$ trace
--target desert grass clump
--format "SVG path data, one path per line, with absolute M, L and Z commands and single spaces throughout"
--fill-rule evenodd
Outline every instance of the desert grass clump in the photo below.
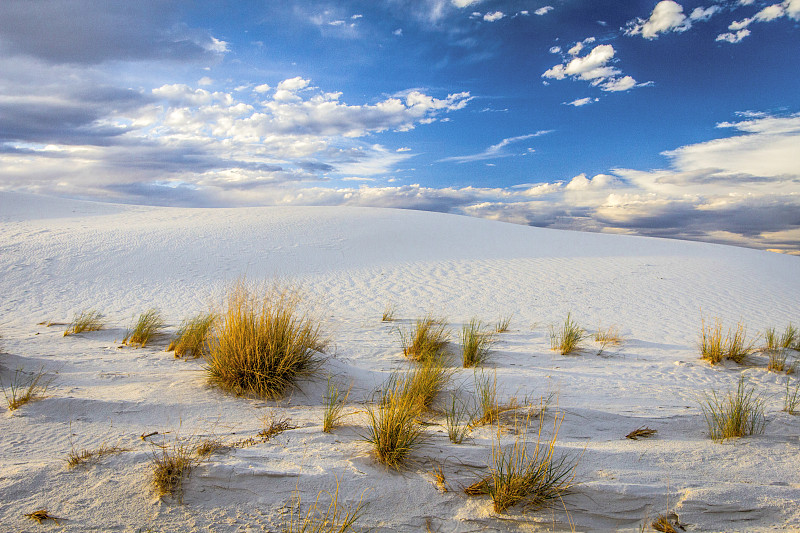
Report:
M 151 458 L 152 474 L 152 483 L 157 495 L 161 498 L 168 495 L 179 500 L 182 500 L 184 482 L 189 476 L 191 472 L 199 462 L 194 447 L 185 442 L 176 441 L 171 444 L 156 445 Z
M 656 430 L 643 426 L 632 431 L 625 436 L 628 439 L 634 440 L 650 438 L 657 434 L 657 430 Z
M 394 320 L 396 310 L 396 306 L 393 304 L 387 304 L 382 314 L 382 322 L 390 322 Z
M 208 337 L 211 332 L 215 318 L 213 313 L 201 313 L 183 321 L 177 332 L 177 337 L 168 346 L 167 351 L 174 351 L 175 357 L 179 358 L 184 356 L 188 356 L 196 358 L 207 355 L 208 349 Z
M 470 430 L 470 421 L 474 418 L 473 411 L 469 404 L 463 400 L 455 393 L 451 393 L 450 399 L 444 411 L 445 415 L 445 422 L 449 440 L 455 444 L 461 444 Z
M 300 515 L 300 506 L 301 502 L 299 494 L 295 492 L 293 509 L 289 519 L 289 523 L 283 529 L 283 533 L 344 533 L 356 530 L 354 525 L 366 512 L 367 502 L 363 502 L 363 495 L 354 507 L 346 508 L 339 503 L 339 486 L 338 481 L 334 492 L 324 491 L 318 493 L 316 501 L 307 511 L 305 515 Z M 319 505 L 323 493 L 327 495 L 329 500 L 327 507 Z
M 790 387 L 789 379 L 787 378 L 786 388 L 784 396 L 784 404 L 783 411 L 784 411 L 792 415 L 800 414 L 800 383 L 797 383 L 794 388 Z
M 165 324 L 159 310 L 155 308 L 152 308 L 141 314 L 126 334 L 123 343 L 132 346 L 144 347 L 158 335 L 159 335 Z
M 500 443 L 500 428 L 492 447 L 491 454 L 488 462 L 489 474 L 464 490 L 469 495 L 488 494 L 493 502 L 494 512 L 500 513 L 517 504 L 522 504 L 525 509 L 541 509 L 558 501 L 574 487 L 576 460 L 565 454 L 556 454 L 556 442 L 559 428 L 563 417 L 555 419 L 552 437 L 548 440 L 543 437 L 543 421 L 540 420 L 536 443 L 529 443 L 525 437 L 527 430 L 520 431 L 512 446 L 503 447 Z
M 52 520 L 57 524 L 55 525 L 60 525 L 57 518 L 49 514 L 49 512 L 45 509 L 41 509 L 33 512 L 24 514 L 25 517 L 36 521 L 40 524 L 46 520 Z
M 508 331 L 513 317 L 513 313 L 508 315 L 503 315 L 497 322 L 495 326 L 495 333 L 503 333 Z
M 462 346 L 462 362 L 464 368 L 471 368 L 485 363 L 489 358 L 491 348 L 495 340 L 495 336 L 491 333 L 487 331 L 477 319 L 473 318 L 469 323 L 464 325 L 461 332 L 460 339 Z
M 796 362 L 789 362 L 788 358 L 789 354 L 789 350 L 784 348 L 773 350 L 768 352 L 769 359 L 767 368 L 769 371 L 780 372 L 784 372 L 787 374 L 793 374 L 796 370 Z
M 218 315 L 206 360 L 209 380 L 223 389 L 238 395 L 253 395 L 265 398 L 278 398 L 301 377 L 312 375 L 318 367 L 319 361 L 317 354 L 324 349 L 325 343 L 321 336 L 319 325 L 298 311 L 299 295 L 287 289 L 274 288 L 260 295 L 240 281 L 229 293 L 222 310 Z
M 85 331 L 97 331 L 103 329 L 105 325 L 103 321 L 104 315 L 95 310 L 85 310 L 75 314 L 72 321 L 62 335 L 66 336 L 81 333 Z
M 790 349 L 796 346 L 800 340 L 800 333 L 797 328 L 790 324 L 789 324 L 781 335 L 778 335 L 775 328 L 769 328 L 764 332 L 765 344 L 765 349 L 768 351 L 774 351 L 784 349 Z
M 706 393 L 705 398 L 700 403 L 708 425 L 710 438 L 715 441 L 723 441 L 727 439 L 763 433 L 766 423 L 764 412 L 765 408 L 765 400 L 762 396 L 755 394 L 755 388 L 746 388 L 744 376 L 740 376 L 736 392 L 731 391 L 724 397 L 720 397 L 713 388 L 711 394 Z
M 96 462 L 101 458 L 110 455 L 121 453 L 127 451 L 127 449 L 115 446 L 109 446 L 104 443 L 101 446 L 94 450 L 84 449 L 78 452 L 74 447 L 68 455 L 66 460 L 68 467 L 73 468 L 78 466 Z
M 409 331 L 400 330 L 400 339 L 404 355 L 410 359 L 418 361 L 422 361 L 434 358 L 438 358 L 444 354 L 449 338 L 449 334 L 446 329 L 446 321 L 443 319 L 439 319 L 428 316 L 421 319 L 417 319 L 413 328 Z
M 587 337 L 587 332 L 571 319 L 571 315 L 569 312 L 562 327 L 558 329 L 551 325 L 550 329 L 551 349 L 558 352 L 562 355 L 568 355 L 577 351 L 581 342 Z
M 339 421 L 344 415 L 343 411 L 352 389 L 352 383 L 346 390 L 329 376 L 326 391 L 323 397 L 323 432 L 329 433 L 338 425 Z
M 0 382 L 9 410 L 12 411 L 30 402 L 43 398 L 50 384 L 51 380 L 47 378 L 44 367 L 40 367 L 39 370 L 29 374 L 20 369 L 16 370 L 7 390 L 5 386 Z
M 420 413 L 421 405 L 420 399 L 410 392 L 414 387 L 411 375 L 393 374 L 380 392 L 377 405 L 373 404 L 367 407 L 369 420 L 365 440 L 372 444 L 375 455 L 378 461 L 396 469 L 404 464 L 415 447 L 422 441 L 424 434 L 423 429 L 417 419 Z
M 409 402 L 416 406 L 416 410 L 421 413 L 430 409 L 439 393 L 446 387 L 450 380 L 452 373 L 441 358 L 433 358 L 416 364 L 408 373 L 405 392 L 410 398 Z
M 747 356 L 753 351 L 753 343 L 746 343 L 746 328 L 740 321 L 734 329 L 729 329 L 727 335 L 723 338 L 723 328 L 720 320 L 716 319 L 713 325 L 706 326 L 705 321 L 701 321 L 702 327 L 700 343 L 701 358 L 708 361 L 712 364 L 716 364 L 725 359 L 729 359 L 741 365 Z

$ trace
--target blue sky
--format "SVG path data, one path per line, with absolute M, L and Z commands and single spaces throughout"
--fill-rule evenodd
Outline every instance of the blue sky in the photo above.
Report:
M 435 210 L 548 227 L 693 239 L 793 252 L 800 247 L 800 0 L 528 1 L 524 0 L 220 1 L 176 1 L 4 0 L 0 5 L 0 188 L 129 203 L 186 206 L 302 205 L 363 205 Z

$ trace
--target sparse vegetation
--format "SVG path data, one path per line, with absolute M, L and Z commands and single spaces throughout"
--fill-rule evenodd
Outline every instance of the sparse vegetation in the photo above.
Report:
M 498 321 L 495 326 L 495 333 L 503 333 L 508 331 L 513 317 L 513 313 L 508 315 L 503 315 Z
M 72 321 L 68 326 L 63 335 L 66 336 L 81 333 L 85 331 L 97 331 L 104 328 L 104 323 L 103 321 L 104 315 L 95 310 L 85 310 L 75 314 Z
M 753 351 L 753 343 L 746 344 L 746 328 L 740 321 L 734 331 L 730 329 L 723 339 L 721 320 L 716 319 L 713 325 L 706 326 L 705 321 L 702 321 L 702 329 L 700 341 L 701 358 L 708 361 L 712 364 L 716 364 L 725 359 L 729 359 L 739 364 L 743 363 L 745 358 Z
M 46 520 L 52 520 L 57 524 L 55 525 L 60 525 L 57 518 L 51 515 L 50 515 L 48 511 L 44 509 L 40 509 L 33 512 L 24 514 L 25 517 L 36 521 L 40 524 Z
M 377 460 L 393 468 L 398 468 L 404 464 L 412 450 L 420 443 L 423 437 L 423 430 L 417 420 L 421 407 L 421 401 L 410 392 L 413 388 L 412 383 L 413 379 L 410 374 L 401 375 L 396 373 L 391 376 L 386 384 L 380 392 L 378 405 L 371 405 L 367 407 L 369 419 L 365 440 L 372 444 Z
M 729 391 L 726 397 L 720 397 L 713 388 L 711 394 L 706 394 L 701 404 L 708 426 L 710 437 L 715 441 L 723 441 L 727 439 L 763 433 L 766 423 L 764 414 L 765 406 L 765 401 L 761 396 L 756 394 L 754 388 L 746 388 L 744 376 L 740 376 L 736 393 Z
M 298 312 L 299 295 L 286 289 L 274 288 L 260 296 L 240 281 L 228 294 L 224 309 L 218 315 L 206 360 L 208 376 L 211 382 L 237 395 L 250 394 L 265 398 L 277 398 L 300 377 L 312 375 L 319 363 L 316 353 L 324 349 L 325 343 L 321 337 L 319 326 L 306 316 Z
M 297 428 L 292 423 L 290 418 L 286 417 L 277 417 L 271 413 L 261 418 L 262 428 L 255 437 L 250 437 L 234 442 L 230 447 L 239 448 L 245 448 L 269 441 L 274 437 L 288 430 Z
M 84 449 L 79 452 L 73 448 L 68 455 L 66 460 L 69 467 L 72 468 L 82 465 L 92 463 L 97 461 L 102 457 L 127 451 L 127 449 L 115 446 L 109 446 L 104 443 L 100 447 L 95 450 Z
M 463 326 L 460 338 L 462 346 L 462 360 L 464 368 L 471 368 L 482 364 L 488 360 L 491 348 L 496 339 L 493 334 L 485 330 L 481 322 L 474 318 L 468 323 Z
M 540 509 L 561 499 L 574 485 L 575 469 L 578 462 L 567 455 L 556 454 L 556 440 L 563 417 L 555 419 L 552 437 L 548 440 L 543 440 L 543 423 L 540 419 L 538 436 L 536 443 L 528 443 L 525 436 L 527 431 L 520 431 L 511 447 L 501 447 L 499 426 L 497 438 L 493 444 L 489 462 L 489 474 L 464 490 L 469 495 L 487 494 L 492 498 L 495 512 L 500 513 L 513 506 L 521 503 L 526 509 Z
M 203 439 L 197 446 L 196 444 L 194 451 L 198 458 L 205 458 L 219 451 L 226 449 L 228 447 L 221 441 L 214 438 Z
M 424 318 L 416 320 L 414 327 L 409 331 L 400 330 L 400 339 L 403 350 L 403 354 L 410 359 L 420 361 L 437 358 L 444 354 L 450 336 L 446 330 L 446 321 L 443 319 L 437 319 L 430 316 Z
M 769 328 L 764 332 L 765 344 L 765 349 L 768 351 L 773 351 L 793 348 L 800 340 L 800 331 L 790 323 L 779 337 L 775 329 L 776 328 Z
M 339 504 L 339 485 L 337 480 L 336 490 L 332 493 L 325 491 L 329 499 L 328 508 L 320 507 L 320 502 L 323 492 L 319 493 L 315 502 L 308 510 L 304 516 L 300 514 L 300 495 L 295 492 L 293 509 L 288 524 L 284 529 L 284 533 L 345 533 L 349 531 L 356 531 L 354 524 L 364 515 L 367 505 L 363 500 L 363 496 L 353 508 L 346 508 Z
M 444 469 L 444 465 L 440 464 L 433 469 L 431 473 L 434 479 L 435 485 L 440 492 L 444 493 L 448 491 Z
M 390 303 L 386 305 L 382 314 L 382 322 L 390 322 L 394 320 L 394 316 L 396 311 L 396 306 Z
M 174 351 L 175 357 L 179 357 L 188 356 L 196 358 L 204 356 L 208 353 L 208 338 L 213 326 L 215 318 L 212 313 L 201 313 L 183 321 L 177 332 L 177 337 L 168 346 L 167 351 Z
M 141 314 L 126 334 L 123 343 L 132 346 L 145 347 L 154 337 L 160 333 L 165 324 L 159 310 L 155 308 L 152 308 Z
M 635 440 L 649 438 L 654 436 L 657 434 L 657 430 L 656 430 L 643 426 L 636 429 L 627 434 L 626 437 L 628 439 Z
M 679 522 L 678 517 L 673 511 L 665 514 L 660 515 L 651 523 L 651 527 L 656 531 L 664 533 L 678 533 L 678 529 L 685 530 L 682 524 Z
M 29 374 L 20 369 L 16 370 L 7 390 L 4 384 L 0 383 L 9 410 L 15 410 L 25 404 L 42 398 L 46 392 L 51 380 L 47 379 L 43 366 L 31 374 Z
M 781 349 L 770 350 L 768 353 L 769 359 L 767 368 L 771 371 L 780 372 L 784 372 L 787 374 L 793 374 L 796 370 L 796 362 L 789 362 L 788 358 L 789 356 L 789 350 L 785 348 L 779 348 Z
M 593 340 L 601 345 L 596 355 L 601 355 L 608 346 L 618 346 L 622 344 L 623 339 L 618 327 L 613 325 L 604 329 L 600 327 L 593 335 Z
M 163 498 L 168 495 L 181 501 L 183 493 L 183 484 L 199 461 L 192 446 L 185 442 L 181 442 L 177 439 L 171 444 L 156 445 L 151 458 L 152 470 L 152 484 L 158 496 Z
M 576 322 L 571 319 L 571 315 L 569 312 L 563 326 L 558 330 L 553 326 L 550 327 L 551 350 L 557 351 L 562 355 L 568 355 L 577 351 L 581 342 L 586 338 L 587 334 L 584 329 L 579 326 Z
M 416 406 L 417 413 L 420 413 L 430 409 L 439 392 L 442 391 L 449 381 L 451 376 L 451 372 L 444 364 L 441 358 L 431 358 L 416 365 L 407 375 L 407 384 L 405 392 L 410 398 L 410 403 Z
M 326 392 L 323 398 L 323 432 L 330 432 L 337 426 L 340 419 L 344 416 L 343 410 L 353 386 L 351 385 L 345 390 L 329 376 L 328 379 Z
M 800 414 L 800 382 L 797 383 L 794 388 L 790 387 L 789 379 L 787 378 L 786 388 L 784 398 L 784 404 L 783 411 L 784 411 L 792 415 Z
M 474 418 L 472 410 L 467 402 L 463 400 L 455 393 L 451 393 L 450 400 L 445 409 L 445 418 L 447 431 L 449 440 L 455 444 L 461 444 L 468 433 L 470 428 L 470 421 Z

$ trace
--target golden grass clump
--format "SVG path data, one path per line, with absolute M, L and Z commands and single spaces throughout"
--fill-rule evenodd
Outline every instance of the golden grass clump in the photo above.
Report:
M 410 359 L 420 361 L 438 357 L 444 354 L 450 336 L 446 330 L 446 321 L 443 319 L 439 319 L 428 316 L 421 319 L 417 319 L 413 328 L 409 331 L 400 330 L 400 339 L 403 350 L 403 354 Z
M 396 306 L 393 304 L 387 304 L 382 314 L 382 322 L 390 322 L 394 320 L 396 310 Z
M 183 321 L 176 334 L 176 339 L 169 344 L 167 351 L 174 351 L 175 357 L 179 358 L 184 356 L 197 358 L 206 355 L 208 351 L 208 337 L 211 332 L 215 318 L 213 313 L 201 313 Z
M 650 438 L 657 434 L 657 430 L 656 430 L 643 426 L 636 429 L 627 434 L 626 437 L 628 439 L 634 440 Z
M 584 329 L 579 326 L 576 322 L 571 319 L 571 315 L 569 312 L 563 326 L 558 330 L 553 326 L 550 327 L 551 350 L 557 351 L 562 355 L 568 355 L 577 351 L 581 342 L 586 338 L 587 334 Z
M 343 411 L 352 389 L 352 383 L 346 390 L 338 384 L 334 382 L 329 375 L 326 391 L 323 400 L 323 432 L 329 433 L 338 425 L 339 421 L 344 415 Z
M 165 324 L 159 310 L 155 308 L 152 308 L 139 315 L 137 320 L 127 332 L 125 337 L 122 343 L 132 346 L 144 347 L 158 335 L 159 335 Z
M 412 451 L 423 439 L 423 430 L 417 419 L 421 411 L 424 402 L 412 392 L 419 386 L 414 384 L 414 377 L 409 373 L 402 375 L 396 373 L 391 376 L 380 392 L 378 404 L 366 407 L 369 419 L 365 440 L 371 443 L 378 461 L 392 468 L 398 468 L 404 464 Z
M 495 341 L 495 336 L 484 328 L 480 321 L 474 318 L 469 323 L 464 325 L 461 332 L 460 339 L 462 346 L 462 362 L 464 368 L 471 368 L 485 363 L 489 358 L 491 348 Z
M 320 491 L 315 502 L 307 511 L 305 515 L 300 515 L 300 506 L 301 502 L 299 493 L 295 492 L 292 512 L 289 519 L 289 523 L 283 529 L 283 533 L 345 533 L 351 531 L 357 531 L 353 525 L 364 515 L 367 505 L 363 500 L 363 495 L 354 507 L 346 508 L 339 503 L 339 486 L 338 479 L 334 493 L 327 491 Z M 327 495 L 329 500 L 327 507 L 319 505 L 323 493 Z
M 765 399 L 756 393 L 753 388 L 746 388 L 744 376 L 740 376 L 736 392 L 729 391 L 727 397 L 720 397 L 713 388 L 711 394 L 706 393 L 705 398 L 701 403 L 701 407 L 705 416 L 709 430 L 709 436 L 715 441 L 723 441 L 727 439 L 763 433 L 766 423 L 764 412 L 765 408 Z
M 769 328 L 764 332 L 765 342 L 765 349 L 769 351 L 784 349 L 790 349 L 796 346 L 800 340 L 800 331 L 790 323 L 786 328 L 783 333 L 779 336 L 774 328 Z
M 105 325 L 103 321 L 104 315 L 95 310 L 85 310 L 75 314 L 72 321 L 64 332 L 64 336 L 81 333 L 85 331 L 97 331 L 103 329 Z
M 321 337 L 319 325 L 298 311 L 299 295 L 287 289 L 275 288 L 260 294 L 240 281 L 228 294 L 222 311 L 218 313 L 206 361 L 209 380 L 223 389 L 238 395 L 253 395 L 265 398 L 278 398 L 301 377 L 312 375 L 320 363 L 316 354 L 324 349 L 326 343 Z
M 747 356 L 753 351 L 753 343 L 746 343 L 746 328 L 740 321 L 734 329 L 729 329 L 727 335 L 723 337 L 721 320 L 716 319 L 713 325 L 706 326 L 703 319 L 700 343 L 701 358 L 708 361 L 712 364 L 716 364 L 725 359 L 729 359 L 741 365 Z
M 194 448 L 187 443 L 175 441 L 171 444 L 156 445 L 151 458 L 152 472 L 152 483 L 158 497 L 170 496 L 182 500 L 184 482 L 199 461 Z
M 30 375 L 20 369 L 16 370 L 7 391 L 5 385 L 1 384 L 3 393 L 10 411 L 16 410 L 21 406 L 44 397 L 51 380 L 46 378 L 44 367 L 39 367 L 41 368 Z
M 57 524 L 55 525 L 60 525 L 57 518 L 49 514 L 49 512 L 45 509 L 41 509 L 33 512 L 24 514 L 25 517 L 36 521 L 40 524 L 46 520 L 52 520 Z
M 786 388 L 784 396 L 784 404 L 783 411 L 784 411 L 792 415 L 800 414 L 800 383 L 797 383 L 794 388 L 790 387 L 789 379 L 787 378 Z
M 519 432 L 513 444 L 509 447 L 500 446 L 500 428 L 496 439 L 493 443 L 490 457 L 488 463 L 490 473 L 464 490 L 469 495 L 485 494 L 491 496 L 495 513 L 500 513 L 517 504 L 522 504 L 525 509 L 540 509 L 561 500 L 574 486 L 575 470 L 578 461 L 566 455 L 556 453 L 556 440 L 563 416 L 555 419 L 553 434 L 549 440 L 543 438 L 543 421 L 540 420 L 537 441 L 529 444 L 525 437 L 527 428 Z
M 787 374 L 793 374 L 796 370 L 797 362 L 789 362 L 789 350 L 784 348 L 780 349 L 772 350 L 768 352 L 769 359 L 767 368 L 769 371 L 780 372 L 784 372 Z
M 449 440 L 455 444 L 461 444 L 470 430 L 470 423 L 474 417 L 473 411 L 468 403 L 460 398 L 456 393 L 451 393 L 450 401 L 446 406 L 444 410 L 446 427 Z
M 495 333 L 503 333 L 508 331 L 513 317 L 513 313 L 508 315 L 503 315 L 497 322 L 495 326 Z

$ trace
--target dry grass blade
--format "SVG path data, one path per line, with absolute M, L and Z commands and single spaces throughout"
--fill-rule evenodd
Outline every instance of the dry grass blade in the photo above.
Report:
M 651 429 L 643 426 L 631 432 L 626 435 L 626 439 L 636 440 L 645 438 L 649 438 L 657 434 L 657 430 Z
M 94 450 L 84 449 L 79 452 L 73 448 L 73 449 L 68 455 L 66 460 L 69 467 L 72 468 L 82 465 L 92 463 L 97 461 L 101 458 L 107 456 L 128 451 L 127 449 L 115 446 L 107 446 L 106 444 L 102 444 L 98 449 Z
M 765 402 L 764 398 L 755 394 L 754 389 L 748 389 L 745 384 L 744 376 L 740 376 L 736 392 L 729 391 L 728 396 L 720 398 L 713 388 L 711 394 L 706 394 L 701 404 L 709 429 L 709 435 L 715 441 L 723 441 L 727 439 L 763 433 L 766 423 L 764 414 Z
M 171 445 L 167 444 L 160 446 L 155 446 L 151 459 L 152 471 L 152 484 L 158 496 L 163 498 L 168 495 L 182 502 L 183 488 L 184 482 L 199 461 L 194 452 L 194 448 L 186 443 L 180 442 L 176 439 Z
M 651 527 L 656 531 L 664 533 L 677 533 L 678 529 L 685 531 L 685 528 L 680 523 L 676 514 L 674 513 L 669 513 L 664 515 L 660 515 L 651 523 Z
M 86 331 L 97 331 L 104 328 L 104 323 L 103 321 L 104 315 L 95 310 L 86 310 L 75 314 L 73 320 L 68 326 L 63 335 L 66 336 L 80 333 Z
M 340 419 L 344 416 L 343 411 L 352 389 L 352 384 L 345 390 L 332 380 L 332 377 L 328 376 L 326 393 L 323 398 L 323 432 L 329 433 L 337 426 Z
M 539 509 L 555 503 L 568 493 L 573 486 L 577 461 L 565 455 L 558 455 L 555 448 L 559 428 L 563 417 L 555 419 L 552 437 L 548 440 L 543 439 L 541 419 L 536 443 L 528 443 L 525 438 L 526 431 L 521 431 L 511 447 L 501 447 L 500 442 L 500 429 L 494 443 L 489 461 L 489 474 L 464 491 L 472 495 L 487 494 L 492 498 L 495 512 L 500 513 L 517 504 L 522 504 L 525 509 Z
M 571 315 L 569 312 L 561 329 L 557 330 L 553 325 L 550 328 L 551 350 L 558 351 L 561 355 L 568 355 L 577 351 L 581 342 L 585 339 L 587 335 L 584 329 L 579 326 L 571 319 Z
M 177 332 L 177 338 L 168 345 L 167 351 L 174 351 L 175 357 L 190 356 L 196 358 L 204 356 L 208 353 L 208 337 L 211 331 L 215 318 L 212 313 L 202 313 L 184 320 Z
M 139 316 L 135 323 L 123 339 L 123 343 L 132 346 L 145 347 L 155 336 L 159 334 L 165 325 L 162 317 L 158 309 L 152 308 Z
M 278 398 L 301 377 L 312 375 L 318 367 L 317 353 L 324 349 L 325 341 L 321 338 L 319 326 L 310 319 L 298 312 L 298 295 L 290 290 L 274 288 L 260 297 L 243 282 L 239 282 L 229 293 L 223 309 L 214 325 L 214 333 L 206 360 L 206 368 L 210 381 L 224 389 L 238 395 L 248 394 L 271 399 Z
M 413 388 L 411 375 L 393 374 L 380 392 L 379 403 L 366 407 L 369 419 L 365 440 L 371 443 L 378 461 L 392 468 L 398 468 L 404 464 L 412 451 L 422 440 L 424 433 L 422 428 L 416 419 L 423 405 L 420 399 L 410 392 Z
M 219 451 L 229 448 L 219 440 L 215 439 L 205 439 L 196 446 L 195 447 L 194 451 L 197 456 L 201 458 L 207 457 Z
M 793 348 L 800 340 L 800 331 L 790 323 L 779 337 L 777 334 L 775 328 L 768 328 L 764 334 L 766 344 L 765 349 L 769 351 L 782 349 Z
M 296 492 L 293 498 L 294 502 L 293 509 L 288 523 L 284 529 L 284 533 L 345 533 L 349 531 L 356 531 L 354 524 L 364 515 L 367 505 L 363 500 L 363 494 L 356 505 L 351 508 L 346 508 L 339 503 L 339 484 L 337 479 L 336 487 L 333 493 L 326 491 L 320 491 L 315 502 L 308 510 L 305 515 L 301 516 L 299 508 L 301 503 L 299 493 Z M 328 507 L 320 507 L 320 499 L 325 493 L 329 499 Z
M 784 372 L 787 374 L 793 374 L 796 370 L 796 362 L 788 362 L 789 350 L 785 348 L 778 348 L 780 349 L 770 350 L 768 354 L 769 356 L 768 366 L 767 367 L 769 371 L 780 372 Z
M 444 493 L 448 492 L 448 488 L 446 483 L 446 479 L 444 471 L 444 465 L 440 464 L 433 469 L 431 473 L 434 479 L 435 485 L 440 492 Z
M 393 304 L 387 304 L 382 314 L 382 322 L 390 322 L 394 320 L 394 316 L 396 311 L 396 306 Z
M 474 376 L 476 390 L 477 406 L 472 415 L 472 419 L 468 425 L 473 428 L 498 422 L 504 413 L 516 412 L 532 407 L 528 404 L 527 397 L 522 404 L 514 397 L 510 398 L 506 403 L 500 404 L 497 399 L 497 384 L 496 373 L 490 376 L 482 372 L 478 375 L 477 371 Z M 538 414 L 543 413 L 546 407 L 546 403 L 543 399 L 541 409 Z
M 404 355 L 410 359 L 418 361 L 424 361 L 429 359 L 438 358 L 444 354 L 449 339 L 449 335 L 446 330 L 446 321 L 428 316 L 424 318 L 416 320 L 414 327 L 409 331 L 400 330 L 400 339 Z
M 797 383 L 793 389 L 790 386 L 788 377 L 787 379 L 786 388 L 784 399 L 784 404 L 783 411 L 784 411 L 792 415 L 796 415 L 800 413 L 800 383 Z
M 24 514 L 25 517 L 36 521 L 40 524 L 46 520 L 52 520 L 58 525 L 60 525 L 57 518 L 51 515 L 50 515 L 48 511 L 44 509 L 40 509 L 33 512 Z
M 449 440 L 455 444 L 461 444 L 468 433 L 470 429 L 470 423 L 474 416 L 471 409 L 467 403 L 459 398 L 457 394 L 451 393 L 450 401 L 445 409 L 445 413 L 446 427 Z
M 495 333 L 503 333 L 508 331 L 514 314 L 510 314 L 504 316 L 499 319 L 495 326 Z
M 489 358 L 491 348 L 495 341 L 495 336 L 487 331 L 477 319 L 473 318 L 469 323 L 463 326 L 460 338 L 462 346 L 462 362 L 464 368 L 471 368 L 485 363 Z
M 2 388 L 9 410 L 15 410 L 25 404 L 43 398 L 51 381 L 47 379 L 43 366 L 39 370 L 29 375 L 20 369 L 16 370 L 7 390 L 1 382 Z

